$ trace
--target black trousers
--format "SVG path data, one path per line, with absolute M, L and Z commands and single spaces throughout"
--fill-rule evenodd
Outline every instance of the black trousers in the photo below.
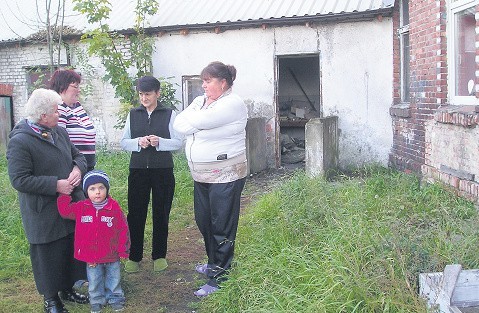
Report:
M 46 244 L 30 244 L 30 255 L 35 282 L 38 292 L 48 298 L 54 296 L 61 290 L 71 289 L 74 284 L 77 280 L 86 280 L 86 264 L 73 258 L 74 253 L 73 246 L 75 235 L 71 234 L 67 236 Z
M 243 178 L 233 182 L 217 184 L 194 182 L 194 203 L 195 219 L 198 227 L 204 239 L 206 252 L 210 269 L 207 274 L 210 279 L 209 284 L 214 286 L 220 281 L 226 270 L 230 268 L 234 253 L 234 244 L 236 236 L 239 218 L 241 193 L 244 187 L 246 178 Z
M 152 246 L 152 259 L 165 258 L 167 251 L 168 227 L 175 186 L 175 180 L 172 168 L 148 169 L 136 169 L 130 168 L 128 180 L 128 210 L 127 219 L 129 227 L 131 244 L 129 259 L 136 262 L 142 261 L 143 256 L 144 238 L 144 234 L 149 202 L 151 192 L 152 204 L 152 219 L 153 223 Z

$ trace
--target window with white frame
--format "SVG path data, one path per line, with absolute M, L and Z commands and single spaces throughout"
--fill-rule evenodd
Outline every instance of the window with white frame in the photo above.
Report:
M 401 96 L 401 102 L 410 102 L 410 52 L 409 29 L 409 0 L 400 0 L 400 26 L 398 30 L 398 33 L 400 45 L 400 84 L 401 88 L 400 92 Z
M 204 90 L 202 87 L 202 81 L 199 75 L 193 75 L 189 76 L 183 76 L 182 78 L 183 96 L 183 109 L 187 107 L 196 97 L 204 94 Z
M 448 5 L 448 63 L 449 67 L 448 78 L 448 84 L 451 104 L 477 104 L 477 100 L 475 96 L 476 86 L 475 87 L 476 69 L 476 21 L 475 17 L 476 13 L 476 6 L 479 4 L 479 0 L 449 0 Z

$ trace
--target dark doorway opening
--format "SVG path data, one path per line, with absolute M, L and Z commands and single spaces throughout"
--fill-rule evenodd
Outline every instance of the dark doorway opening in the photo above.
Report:
M 310 54 L 306 55 L 290 55 L 277 57 L 278 74 L 277 95 L 277 110 L 279 117 L 279 155 L 281 162 L 281 166 L 288 167 L 299 167 L 304 166 L 305 152 L 305 125 L 312 118 L 316 118 L 321 116 L 320 76 L 319 54 Z

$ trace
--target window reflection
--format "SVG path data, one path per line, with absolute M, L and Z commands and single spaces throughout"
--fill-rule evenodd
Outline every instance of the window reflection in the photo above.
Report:
M 455 27 L 456 31 L 455 37 L 456 53 L 455 67 L 456 71 L 455 75 L 456 77 L 456 96 L 467 96 L 471 95 L 468 89 L 468 82 L 475 79 L 475 69 L 476 65 L 475 58 L 476 53 L 475 50 L 475 13 L 474 8 L 470 8 L 456 13 L 455 18 L 456 23 Z M 474 89 L 473 87 L 472 93 L 474 93 Z

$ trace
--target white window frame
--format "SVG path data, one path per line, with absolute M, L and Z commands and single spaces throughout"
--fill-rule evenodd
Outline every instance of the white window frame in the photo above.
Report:
M 456 46 L 455 48 L 456 41 L 454 36 L 456 24 L 455 18 L 457 13 L 469 8 L 474 7 L 479 4 L 479 0 L 449 0 L 447 10 L 447 34 L 448 38 L 447 42 L 448 80 L 448 88 L 449 100 L 451 104 L 460 105 L 479 105 L 479 99 L 474 96 L 456 96 L 456 90 L 457 79 L 456 76 Z M 479 86 L 476 83 L 473 90 L 477 91 Z M 476 65 L 477 63 L 477 56 L 476 58 Z M 476 47 L 477 42 L 475 44 Z
M 194 82 L 195 84 L 199 84 L 198 83 L 202 84 L 202 81 L 200 75 L 186 75 L 182 76 L 182 83 L 183 105 L 183 109 L 184 109 L 189 106 L 192 101 L 195 97 L 195 95 L 192 96 L 192 99 L 190 99 L 188 92 L 191 83 Z
M 399 38 L 400 66 L 400 98 L 402 103 L 409 103 L 410 101 L 411 88 L 410 83 L 410 64 L 405 64 L 406 61 L 410 60 L 410 49 L 408 50 L 409 56 L 405 56 L 404 38 L 407 36 L 409 37 L 409 48 L 410 46 L 410 39 L 409 35 L 410 33 L 409 20 L 406 25 L 404 18 L 403 6 L 404 0 L 400 0 L 400 23 L 398 31 L 397 29 L 397 34 Z M 404 68 L 406 67 L 409 69 L 409 73 L 405 73 Z M 409 11 L 408 14 L 409 17 Z

